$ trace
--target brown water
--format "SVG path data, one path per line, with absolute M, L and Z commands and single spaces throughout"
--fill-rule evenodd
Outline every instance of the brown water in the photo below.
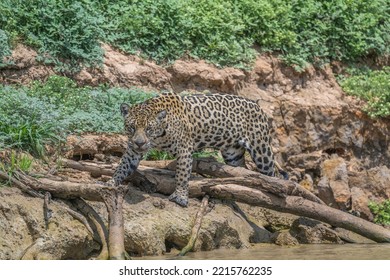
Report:
M 290 246 L 280 246 L 269 244 L 258 244 L 249 249 L 220 249 L 218 250 L 189 253 L 184 257 L 178 257 L 176 256 L 178 252 L 169 253 L 163 256 L 153 257 L 146 257 L 142 259 L 192 259 L 196 260 L 201 259 L 219 259 L 223 260 L 234 259 L 254 260 L 255 259 L 278 260 L 390 260 L 390 244 L 346 244 L 342 245 L 326 244 L 317 244 Z

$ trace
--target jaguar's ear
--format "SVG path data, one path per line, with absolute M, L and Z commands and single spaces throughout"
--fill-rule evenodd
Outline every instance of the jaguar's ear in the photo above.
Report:
M 160 111 L 157 115 L 157 120 L 161 121 L 166 117 L 167 113 L 167 111 L 165 110 Z
M 126 117 L 129 111 L 129 107 L 130 108 L 128 104 L 124 103 L 123 102 L 120 106 L 120 110 L 123 117 Z

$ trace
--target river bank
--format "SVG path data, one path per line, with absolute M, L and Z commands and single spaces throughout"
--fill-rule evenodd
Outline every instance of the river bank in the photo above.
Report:
M 105 82 L 113 86 L 131 87 L 136 86 L 151 90 L 166 90 L 178 92 L 221 92 L 239 95 L 256 100 L 260 99 L 263 109 L 271 116 L 274 129 L 273 143 L 277 160 L 288 172 L 291 178 L 315 194 L 327 204 L 370 221 L 374 218 L 368 206 L 369 201 L 380 202 L 390 198 L 390 150 L 389 145 L 390 119 L 371 119 L 361 110 L 362 102 L 343 93 L 335 78 L 336 69 L 330 65 L 320 68 L 309 67 L 305 72 L 299 73 L 273 56 L 268 55 L 258 56 L 253 70 L 241 70 L 233 68 L 218 68 L 203 61 L 189 60 L 180 60 L 165 68 L 148 61 L 118 52 L 109 46 L 105 46 L 105 60 L 102 69 L 85 69 L 73 77 L 80 85 L 97 85 Z M 79 259 L 94 258 L 100 247 L 95 238 L 77 221 L 61 209 L 53 205 L 53 216 L 46 230 L 41 199 L 28 197 L 14 188 L 0 187 L 0 259 Z M 310 243 L 329 243 L 342 244 L 348 242 L 366 243 L 370 241 L 346 232 L 338 234 L 331 226 L 308 219 L 238 203 L 214 200 L 214 206 L 206 215 L 195 249 L 197 251 L 209 251 L 223 248 L 236 249 L 250 249 L 256 243 L 274 243 L 280 245 L 294 245 Z M 132 256 L 159 256 L 181 248 L 186 244 L 199 203 L 197 199 L 190 199 L 190 207 L 184 209 L 169 202 L 166 196 L 159 194 L 147 194 L 133 188 L 126 198 L 124 209 L 125 223 L 125 248 Z M 67 152 L 61 155 L 71 159 L 87 159 L 99 162 L 117 162 L 124 149 L 125 139 L 119 135 L 92 134 L 68 136 Z M 0 81 L 5 84 L 21 84 L 36 80 L 45 80 L 56 71 L 51 67 L 42 65 L 35 61 L 36 53 L 32 50 L 21 46 L 14 51 L 15 65 L 1 70 Z M 79 182 L 95 182 L 103 178 L 95 178 L 88 173 L 57 167 L 55 175 Z M 92 203 L 94 207 L 106 222 L 107 214 L 102 203 Z M 41 165 L 38 169 L 49 171 L 48 166 Z M 248 169 L 252 167 L 248 160 Z

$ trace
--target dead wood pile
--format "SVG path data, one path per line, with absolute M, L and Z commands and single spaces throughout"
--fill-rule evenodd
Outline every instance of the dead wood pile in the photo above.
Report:
M 378 225 L 325 205 L 318 197 L 294 182 L 266 176 L 240 167 L 233 167 L 223 164 L 211 159 L 196 159 L 193 165 L 193 172 L 199 175 L 190 181 L 190 196 L 198 198 L 205 197 L 196 218 L 192 236 L 188 245 L 182 252 L 183 255 L 190 250 L 195 242 L 208 201 L 208 197 L 235 201 L 310 218 L 352 231 L 377 242 L 390 242 L 390 231 Z M 174 177 L 175 161 L 160 161 L 148 162 L 142 162 L 137 171 L 127 179 L 129 187 L 124 185 L 116 188 L 105 186 L 101 184 L 89 184 L 64 181 L 54 177 L 38 178 L 17 172 L 11 177 L 4 172 L 0 172 L 0 178 L 8 180 L 15 186 L 30 195 L 43 198 L 46 220 L 50 218 L 49 207 L 50 195 L 57 199 L 69 200 L 78 211 L 67 209 L 69 213 L 82 222 L 90 232 L 94 231 L 99 238 L 102 245 L 101 259 L 124 259 L 128 257 L 124 247 L 124 231 L 122 209 L 124 198 L 130 187 L 136 187 L 149 192 L 155 191 L 168 195 L 174 191 L 175 184 Z M 63 166 L 69 168 L 90 172 L 93 177 L 98 177 L 103 175 L 110 176 L 114 173 L 115 165 L 84 161 L 75 162 L 64 158 Z M 86 201 L 103 201 L 108 209 L 108 230 L 99 216 Z

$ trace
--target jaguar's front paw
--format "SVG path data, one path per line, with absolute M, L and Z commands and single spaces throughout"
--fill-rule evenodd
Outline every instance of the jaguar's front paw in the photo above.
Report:
M 103 183 L 104 186 L 113 187 L 118 186 L 115 182 L 115 180 L 113 179 L 111 179 Z
M 188 207 L 188 197 L 183 195 L 178 194 L 176 191 L 169 196 L 169 200 L 175 202 L 181 206 L 184 207 Z

